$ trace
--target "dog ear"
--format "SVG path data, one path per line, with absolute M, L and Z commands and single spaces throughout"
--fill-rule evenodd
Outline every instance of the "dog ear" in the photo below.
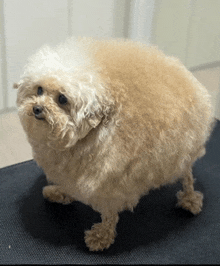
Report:
M 22 87 L 23 82 L 22 78 L 20 81 L 14 83 L 13 86 L 14 89 L 18 89 L 21 85 Z
M 102 123 L 103 125 L 107 126 L 107 125 L 110 120 L 113 113 L 114 107 L 114 102 L 111 98 L 104 95 L 98 97 L 94 92 L 90 93 L 84 93 L 83 97 L 79 97 L 75 101 L 75 114 L 73 114 L 74 120 L 79 132 L 80 139 L 84 137 L 88 134 L 90 130 L 95 128 Z
M 90 126 L 93 128 L 96 128 L 101 121 L 103 116 L 102 112 L 100 110 L 92 114 L 91 113 L 86 115 L 85 114 L 85 118 Z
M 86 108 L 83 105 L 76 113 L 76 115 L 73 114 L 74 120 L 75 123 L 78 129 L 78 135 L 80 139 L 84 138 L 89 132 L 92 128 L 95 128 L 101 123 L 103 115 L 101 111 L 100 105 L 97 109 L 97 104 L 95 107 L 94 105 L 90 106 L 87 105 Z
M 13 86 L 14 89 L 18 89 L 20 85 L 19 83 L 14 83 Z

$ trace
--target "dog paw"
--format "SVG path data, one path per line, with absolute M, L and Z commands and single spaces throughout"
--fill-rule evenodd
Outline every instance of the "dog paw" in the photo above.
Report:
M 191 193 L 186 193 L 182 191 L 179 191 L 177 194 L 178 201 L 177 206 L 177 207 L 181 207 L 187 210 L 188 210 L 195 215 L 199 214 L 201 212 L 203 204 L 203 195 L 201 192 L 197 191 L 195 191 Z
M 115 235 L 116 237 L 115 229 L 110 228 L 106 228 L 106 226 L 101 223 L 99 223 L 94 225 L 93 225 L 92 229 L 85 232 L 85 242 L 90 251 L 103 251 L 103 249 L 107 249 L 111 246 L 110 245 L 114 243 Z
M 74 199 L 68 196 L 64 193 L 60 191 L 58 186 L 52 185 L 50 185 L 43 188 L 43 197 L 51 202 L 55 202 L 65 204 L 69 204 L 73 202 L 74 200 Z

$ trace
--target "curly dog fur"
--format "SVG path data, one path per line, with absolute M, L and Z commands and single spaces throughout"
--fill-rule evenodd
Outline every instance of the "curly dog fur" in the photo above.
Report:
M 205 145 L 214 126 L 213 110 L 208 92 L 181 63 L 178 59 L 166 56 L 155 47 L 149 47 L 143 44 L 126 40 L 97 40 L 90 38 L 71 38 L 56 47 L 45 46 L 29 59 L 19 82 L 13 85 L 18 89 L 17 103 L 21 122 L 33 151 L 34 160 L 42 167 L 50 184 L 43 189 L 43 196 L 53 202 L 68 204 L 75 200 L 88 204 L 95 210 L 101 213 L 102 222 L 94 225 L 91 230 L 85 232 L 85 242 L 91 252 L 106 249 L 114 242 L 119 212 L 128 209 L 132 211 L 139 201 L 140 197 L 146 194 L 151 190 L 181 180 L 184 190 L 177 193 L 178 205 L 197 215 L 201 210 L 203 197 L 202 193 L 194 191 L 192 171 L 192 164 L 205 154 Z

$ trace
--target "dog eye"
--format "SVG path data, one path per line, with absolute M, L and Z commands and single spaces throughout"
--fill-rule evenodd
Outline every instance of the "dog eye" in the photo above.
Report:
M 63 105 L 67 103 L 68 100 L 67 99 L 62 93 L 59 97 L 59 103 Z
M 38 87 L 37 95 L 38 93 L 38 95 L 42 95 L 43 93 L 43 88 L 42 87 Z

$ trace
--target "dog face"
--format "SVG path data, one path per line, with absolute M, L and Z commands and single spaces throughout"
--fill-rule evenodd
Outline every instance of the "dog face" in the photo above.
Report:
M 104 116 L 107 117 L 111 108 L 108 104 L 102 104 L 103 99 L 97 96 L 97 89 L 100 89 L 101 85 L 99 84 L 93 84 L 91 77 L 79 77 L 75 80 L 71 80 L 71 82 L 65 82 L 65 85 L 55 77 L 51 75 L 33 80 L 31 77 L 25 78 L 13 86 L 18 89 L 17 103 L 19 112 L 19 116 L 23 127 L 29 139 L 43 144 L 45 143 L 49 146 L 55 149 L 64 149 L 73 146 L 80 139 L 84 138 L 92 128 L 98 127 Z

